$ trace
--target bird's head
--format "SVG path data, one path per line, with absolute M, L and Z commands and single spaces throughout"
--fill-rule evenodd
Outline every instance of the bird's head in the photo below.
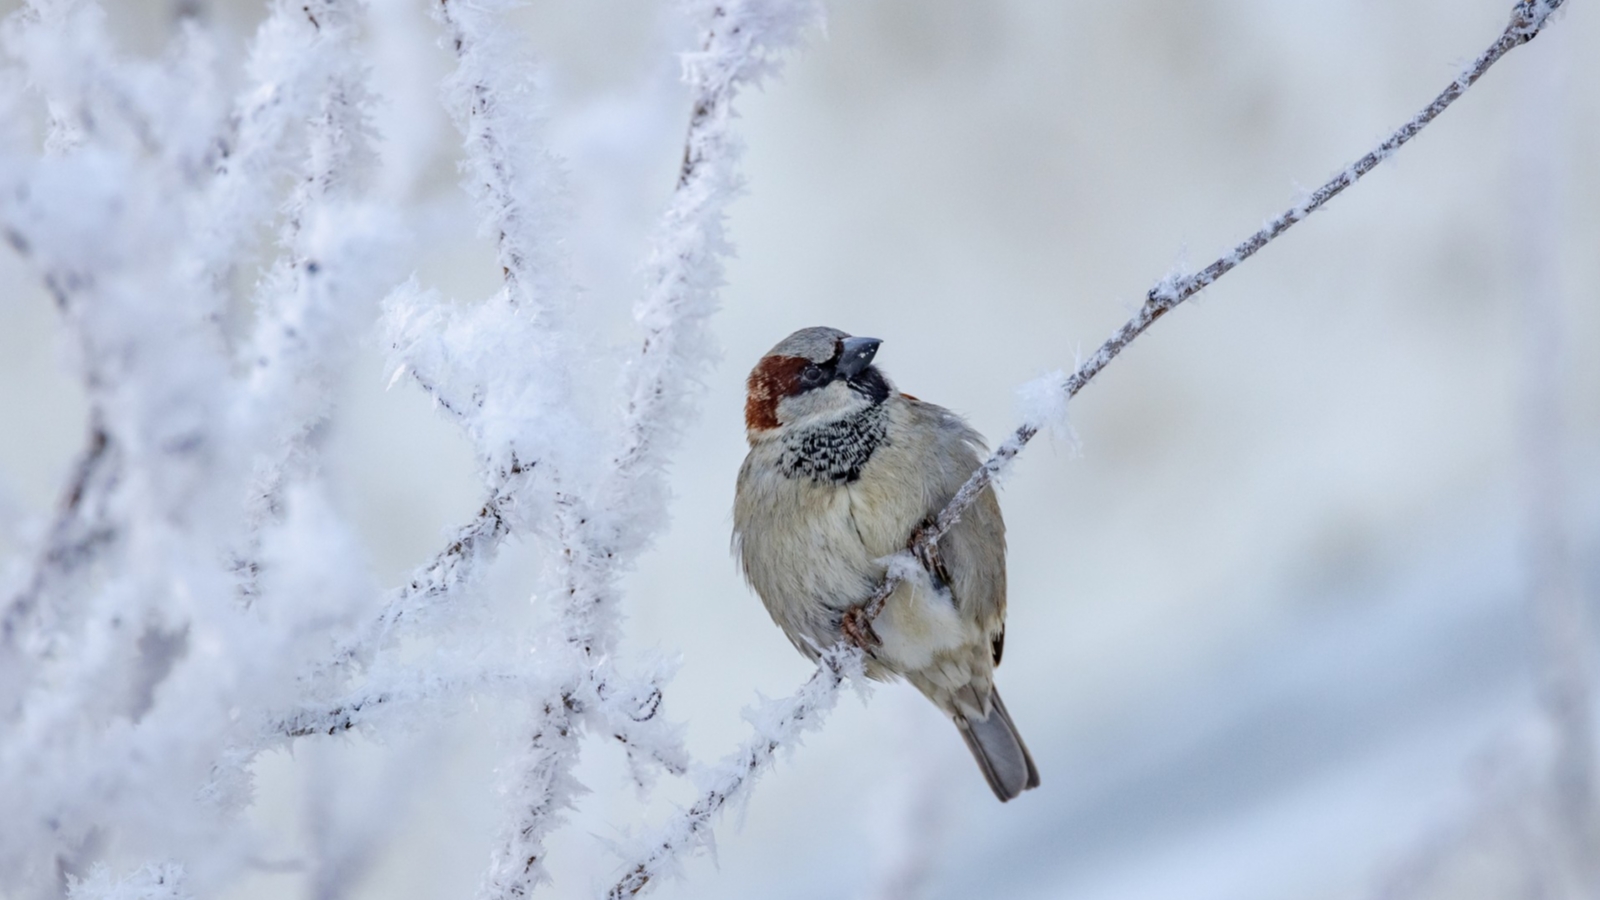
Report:
M 855 337 L 834 328 L 812 327 L 796 331 L 772 348 L 758 363 L 748 377 L 745 413 L 747 432 L 752 440 L 765 434 L 848 417 L 883 402 L 893 391 L 888 379 L 871 363 L 881 341 L 875 338 Z

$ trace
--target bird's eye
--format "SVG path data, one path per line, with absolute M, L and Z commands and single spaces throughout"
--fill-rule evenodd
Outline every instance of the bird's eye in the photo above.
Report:
M 802 371 L 802 382 L 809 385 L 814 385 L 820 382 L 823 377 L 823 373 L 820 367 L 816 365 L 809 365 Z

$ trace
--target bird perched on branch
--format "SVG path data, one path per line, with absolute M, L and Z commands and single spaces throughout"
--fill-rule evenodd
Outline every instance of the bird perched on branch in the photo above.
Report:
M 1002 656 L 1006 593 L 1004 520 L 989 488 L 937 544 L 928 577 L 903 580 L 870 622 L 861 608 L 887 574 L 884 559 L 909 547 L 918 530 L 928 525 L 981 462 L 982 437 L 954 412 L 899 392 L 872 363 L 881 341 L 815 326 L 795 332 L 765 354 L 748 377 L 745 416 L 750 449 L 738 476 L 734 516 L 734 545 L 744 573 L 777 624 L 800 651 L 815 661 L 821 649 L 846 638 L 865 649 L 867 676 L 881 680 L 903 676 L 953 719 L 996 795 L 1004 802 L 1039 784 L 1038 772 L 993 683 L 993 673 Z

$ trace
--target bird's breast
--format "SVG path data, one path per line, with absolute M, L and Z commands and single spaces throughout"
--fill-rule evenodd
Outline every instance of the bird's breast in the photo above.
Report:
M 783 438 L 779 469 L 786 477 L 837 485 L 853 483 L 861 478 L 863 469 L 888 439 L 888 415 L 882 404 L 869 407 L 857 414 L 800 429 Z

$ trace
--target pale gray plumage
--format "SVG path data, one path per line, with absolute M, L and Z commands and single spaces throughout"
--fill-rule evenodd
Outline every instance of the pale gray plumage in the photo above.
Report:
M 906 548 L 914 530 L 938 513 L 981 462 L 982 437 L 953 412 L 899 393 L 870 362 L 878 342 L 829 328 L 805 328 L 774 346 L 750 374 L 746 412 L 749 452 L 739 474 L 735 502 L 734 541 L 743 572 L 785 634 L 808 658 L 840 639 L 842 615 L 872 594 L 886 572 L 879 560 Z M 937 545 L 949 585 L 914 579 L 901 583 L 872 627 L 881 642 L 868 653 L 867 672 L 873 679 L 904 677 L 953 718 L 996 795 L 1004 802 L 1039 783 L 1037 771 L 992 681 L 1003 641 L 1006 592 L 1004 524 L 994 493 L 987 490 Z

